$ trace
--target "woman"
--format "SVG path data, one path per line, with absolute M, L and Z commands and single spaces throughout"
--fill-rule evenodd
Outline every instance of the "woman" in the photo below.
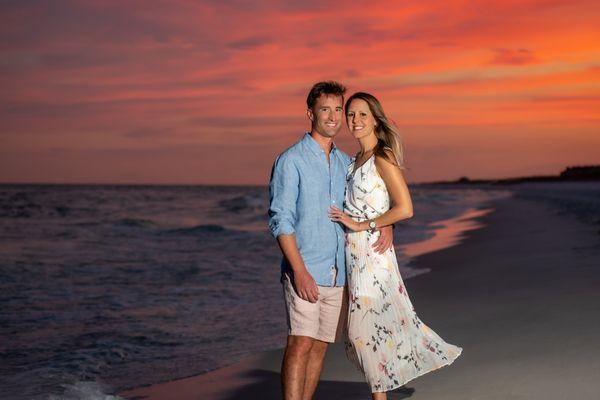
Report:
M 358 139 L 361 149 L 348 169 L 347 184 L 344 211 L 331 207 L 330 218 L 347 226 L 346 249 L 349 301 L 348 340 L 346 345 L 347 355 L 364 373 L 374 400 L 385 400 L 387 391 L 392 390 L 421 375 L 451 363 L 462 353 L 462 348 L 447 343 L 417 317 L 400 275 L 394 249 L 389 249 L 383 254 L 377 253 L 372 247 L 379 234 L 375 229 L 412 217 L 412 204 L 409 192 L 401 172 L 403 165 L 403 152 L 397 129 L 386 117 L 378 100 L 372 95 L 359 92 L 349 97 L 345 107 L 348 127 L 353 136 Z

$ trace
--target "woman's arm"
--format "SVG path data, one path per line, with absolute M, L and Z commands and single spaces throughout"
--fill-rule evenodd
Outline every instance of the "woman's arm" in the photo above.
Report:
M 375 220 L 377 227 L 393 224 L 398 221 L 411 218 L 413 215 L 413 209 L 412 202 L 409 191 L 401 170 L 395 165 L 383 157 L 375 157 L 375 165 L 379 174 L 382 178 L 386 186 L 392 204 L 390 209 Z M 392 160 L 394 159 L 392 152 L 385 150 Z M 368 221 L 364 222 L 368 230 Z

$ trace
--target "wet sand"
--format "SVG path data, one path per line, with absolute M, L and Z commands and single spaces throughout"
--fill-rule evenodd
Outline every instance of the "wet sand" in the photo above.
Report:
M 600 390 L 600 256 L 600 239 L 597 228 L 556 212 L 543 202 L 513 197 L 493 202 L 494 211 L 477 219 L 484 228 L 466 233 L 466 240 L 459 245 L 417 257 L 414 261 L 415 268 L 430 268 L 432 272 L 409 279 L 405 283 L 416 311 L 422 320 L 448 342 L 463 347 L 463 353 L 453 364 L 420 377 L 408 383 L 414 390 L 413 399 L 457 400 L 480 399 L 492 400 L 519 399 L 596 399 Z M 240 399 L 274 400 L 280 398 L 279 369 L 282 351 L 275 350 L 250 357 L 234 365 L 206 374 L 121 392 L 120 396 L 129 399 L 227 400 Z M 327 357 L 325 369 L 314 399 L 369 399 L 369 391 L 360 374 L 348 363 L 340 346 L 332 346 Z M 408 395 L 397 392 L 390 395 L 389 399 L 403 399 Z

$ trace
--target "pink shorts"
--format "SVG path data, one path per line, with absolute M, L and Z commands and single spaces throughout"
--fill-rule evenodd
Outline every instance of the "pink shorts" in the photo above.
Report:
M 347 323 L 347 292 L 346 287 L 336 287 L 318 286 L 319 294 L 318 299 L 316 303 L 312 303 L 299 297 L 287 274 L 283 274 L 283 289 L 287 315 L 288 331 L 288 335 L 297 336 L 307 336 L 319 340 L 330 343 L 342 341 Z

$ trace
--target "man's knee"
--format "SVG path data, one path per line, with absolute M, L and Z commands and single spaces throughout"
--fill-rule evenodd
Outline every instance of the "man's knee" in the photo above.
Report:
M 315 339 L 310 337 L 304 336 L 297 336 L 291 335 L 288 336 L 286 352 L 291 355 L 300 356 L 308 356 L 312 349 L 316 341 Z
M 318 355 L 323 356 L 326 352 L 328 347 L 328 343 L 323 341 L 318 340 L 314 340 L 313 345 L 310 351 L 312 355 Z

